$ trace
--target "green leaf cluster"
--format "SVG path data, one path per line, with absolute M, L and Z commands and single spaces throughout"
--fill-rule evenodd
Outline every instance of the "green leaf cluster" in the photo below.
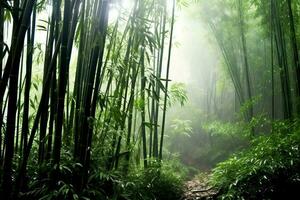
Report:
M 275 131 L 271 135 L 259 137 L 253 140 L 249 149 L 234 155 L 229 159 L 224 162 L 218 164 L 214 170 L 210 182 L 220 190 L 220 199 L 276 199 L 279 197 L 284 197 L 286 198 L 297 193 L 297 188 L 300 184 L 300 167 L 300 153 L 299 146 L 300 142 L 299 129 L 299 124 L 292 124 L 286 123 L 282 127 L 282 122 L 278 122 Z

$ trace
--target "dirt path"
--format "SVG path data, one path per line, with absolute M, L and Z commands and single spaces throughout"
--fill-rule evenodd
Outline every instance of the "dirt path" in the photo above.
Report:
M 217 193 L 217 191 L 215 190 L 210 186 L 208 184 L 207 178 L 200 179 L 198 178 L 194 178 L 194 179 L 185 183 L 185 192 L 183 200 L 213 200 Z

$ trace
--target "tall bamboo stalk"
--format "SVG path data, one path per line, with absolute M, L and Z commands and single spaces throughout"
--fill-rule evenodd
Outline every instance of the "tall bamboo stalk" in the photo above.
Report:
M 62 131 L 64 112 L 65 95 L 66 91 L 68 73 L 69 69 L 68 67 L 69 65 L 68 61 L 69 61 L 67 56 L 68 48 L 67 50 L 68 45 L 69 25 L 69 21 L 71 17 L 72 10 L 71 9 L 71 1 L 69 0 L 65 0 L 64 3 L 64 14 L 62 32 L 62 37 L 60 53 L 60 59 L 58 87 L 57 113 L 54 141 L 53 154 L 53 165 L 55 168 L 53 175 L 53 180 L 55 184 L 58 178 L 58 174 L 60 158 L 60 154 L 62 142 L 61 143 L 62 135 Z
M 295 25 L 294 20 L 294 16 L 292 8 L 292 4 L 291 0 L 287 0 L 288 10 L 289 19 L 290 35 L 290 39 L 292 48 L 293 56 L 293 64 L 295 69 L 296 75 L 296 95 L 297 93 L 296 108 L 297 113 L 299 116 L 300 108 L 300 102 L 299 104 L 300 96 L 300 62 L 299 58 L 298 45 L 296 35 Z
M 5 152 L 5 156 L 3 166 L 3 180 L 2 184 L 3 190 L 1 190 L 6 192 L 8 197 L 11 198 L 12 186 L 12 181 L 11 177 L 12 173 L 12 161 L 14 153 L 14 137 L 15 133 L 16 113 L 17 110 L 16 107 L 18 91 L 19 63 L 20 64 L 21 55 L 23 48 L 22 49 L 24 42 L 25 34 L 28 28 L 30 21 L 31 14 L 35 1 L 34 0 L 28 1 L 24 4 L 23 11 L 21 16 L 20 25 L 17 30 L 15 30 L 14 34 L 17 35 L 16 40 L 13 40 L 11 51 L 9 55 L 3 76 L 1 80 L 0 85 L 1 101 L 3 100 L 5 89 L 9 79 L 9 85 L 8 94 L 9 98 L 8 103 L 7 128 L 5 134 L 5 146 L 6 144 Z M 1 102 L 0 105 L 3 103 Z
M 161 131 L 160 145 L 159 152 L 159 157 L 160 161 L 162 159 L 163 151 L 163 146 L 165 131 L 165 125 L 167 109 L 167 104 L 168 104 L 167 100 L 168 96 L 169 80 L 169 76 L 171 60 L 172 51 L 173 37 L 174 26 L 175 12 L 176 1 L 174 0 L 173 1 L 172 12 L 171 25 L 169 43 L 168 52 L 168 56 L 166 73 L 166 77 L 165 90 L 163 108 L 162 124 Z
M 247 49 L 247 45 L 245 35 L 244 25 L 245 27 L 244 20 L 243 9 L 243 5 L 241 0 L 238 0 L 238 6 L 239 16 L 240 22 L 239 20 L 240 26 L 240 30 L 242 45 L 243 58 L 244 62 L 245 72 L 246 81 L 247 95 L 249 100 L 251 101 L 252 97 L 251 87 L 250 78 L 249 66 Z M 253 107 L 252 103 L 250 103 L 249 112 L 248 121 L 252 121 L 251 120 L 253 116 Z M 252 132 L 253 134 L 253 129 Z
M 0 81 L 2 78 L 2 70 L 3 66 L 4 50 L 4 9 L 1 4 L 0 7 Z M 3 101 L 1 99 L 0 102 L 0 163 L 2 163 L 2 151 L 1 153 L 2 145 L 2 123 L 3 119 L 2 112 Z

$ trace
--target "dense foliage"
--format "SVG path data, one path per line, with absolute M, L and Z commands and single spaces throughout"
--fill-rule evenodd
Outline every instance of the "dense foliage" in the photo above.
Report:
M 54 191 L 51 187 L 51 183 L 49 179 L 40 179 L 38 174 L 35 171 L 36 166 L 29 166 L 29 174 L 31 178 L 29 181 L 27 192 L 20 194 L 20 199 L 104 199 L 114 199 L 123 200 L 140 199 L 149 200 L 153 199 L 164 200 L 181 199 L 183 192 L 183 182 L 186 176 L 187 171 L 183 165 L 177 160 L 167 160 L 162 163 L 154 163 L 146 169 L 142 168 L 132 168 L 126 175 L 119 170 L 113 170 L 108 172 L 100 168 L 93 168 L 86 187 L 82 192 L 77 193 L 72 183 L 72 175 L 75 166 L 72 164 L 70 155 L 63 154 L 64 158 L 61 164 L 61 175 L 62 179 L 58 182 L 58 186 Z M 42 170 L 45 172 L 51 169 L 50 166 L 44 166 Z
M 127 178 L 126 174 L 136 169 L 145 170 L 136 180 L 143 177 L 150 183 L 149 177 L 154 175 L 166 185 L 177 182 L 177 178 L 159 173 L 161 168 L 156 166 L 157 175 L 146 167 L 162 162 L 166 113 L 170 93 L 183 104 L 185 100 L 180 87 L 169 87 L 170 56 L 172 48 L 173 30 L 175 18 L 175 1 L 167 1 L 135 0 L 126 2 L 105 0 L 26 0 L 4 1 L 0 2 L 0 45 L 0 61 L 0 156 L 1 168 L 0 195 L 8 199 L 30 198 L 39 199 L 79 199 L 86 198 L 93 199 L 112 198 L 119 189 L 117 182 Z M 122 174 L 116 178 L 109 174 Z M 174 193 L 178 196 L 178 190 L 174 187 Z M 158 198 L 160 192 L 152 192 Z M 171 196 L 173 187 L 168 187 Z M 157 185 L 153 185 L 154 190 L 158 190 Z
M 280 122 L 279 124 L 274 124 L 274 126 L 279 126 L 271 135 L 263 136 L 253 140 L 250 148 L 234 155 L 226 161 L 219 163 L 213 171 L 212 178 L 212 182 L 220 191 L 220 199 L 280 199 L 291 198 L 297 196 L 300 183 L 300 156 L 299 143 L 300 145 L 299 123 L 295 124 L 285 123 Z
M 267 199 L 286 198 L 297 193 L 299 185 L 300 103 L 300 2 L 295 0 L 72 0 L 0 0 L 0 196 L 7 200 L 18 199 L 113 199 L 124 200 L 181 199 L 184 191 L 186 177 L 193 177 L 199 170 L 212 173 L 212 183 L 214 187 L 206 190 L 217 191 L 219 199 Z M 172 68 L 181 68 L 177 75 L 181 78 L 189 74 L 184 82 L 174 82 Z M 181 35 L 187 36 L 184 51 L 179 52 Z

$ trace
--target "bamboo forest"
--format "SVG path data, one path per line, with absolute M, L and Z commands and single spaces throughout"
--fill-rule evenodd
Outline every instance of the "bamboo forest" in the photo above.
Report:
M 286 200 L 300 199 L 300 0 L 0 0 L 0 199 L 7 200 L 256 200 Z

